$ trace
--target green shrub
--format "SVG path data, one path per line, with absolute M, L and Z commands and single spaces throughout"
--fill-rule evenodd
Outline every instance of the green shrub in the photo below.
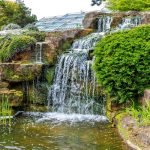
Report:
M 96 60 L 95 58 L 94 68 L 96 72 L 98 81 L 111 95 L 116 101 L 121 103 L 126 101 L 129 100 L 133 100 L 140 96 L 142 96 L 144 89 L 149 88 L 150 84 L 150 56 L 149 58 L 150 52 L 150 25 L 144 25 L 146 26 L 141 26 L 127 31 L 116 33 L 109 35 L 104 38 L 96 45 L 94 55 L 95 53 Z
M 135 11 L 139 11 L 150 10 L 150 0 L 108 0 L 109 8 L 113 10 L 127 11 L 131 10 Z
M 46 36 L 45 32 L 38 31 L 30 30 L 23 33 L 23 35 L 25 35 L 33 37 L 38 41 L 44 41 L 45 39 L 45 34 Z
M 35 38 L 28 36 L 24 35 L 14 36 L 10 35 L 0 39 L 0 62 L 6 61 L 13 57 L 17 52 L 21 52 L 21 51 L 26 49 L 30 46 L 35 44 L 36 41 Z

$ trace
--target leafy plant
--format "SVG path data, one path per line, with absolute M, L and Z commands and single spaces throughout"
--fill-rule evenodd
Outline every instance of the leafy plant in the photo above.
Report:
M 5 38 L 1 39 L 0 44 L 0 62 L 6 61 L 8 60 L 16 54 L 16 53 L 26 49 L 30 46 L 35 44 L 36 40 L 32 37 L 23 35 L 19 35 L 15 36 L 9 35 L 11 36 L 7 36 L 7 38 Z
M 31 30 L 24 32 L 23 35 L 29 36 L 34 38 L 38 41 L 44 41 L 45 40 L 45 36 L 46 36 L 45 32 L 32 30 Z
M 113 10 L 127 11 L 131 10 L 135 11 L 139 11 L 150 10 L 150 1 L 148 0 L 108 0 L 109 8 Z
M 0 27 L 3 27 L 1 26 L 6 25 L 10 23 L 14 23 L 19 25 L 19 26 L 23 27 L 29 23 L 31 23 L 35 22 L 37 18 L 36 17 L 35 15 L 31 15 L 31 10 L 27 7 L 26 7 L 24 3 L 17 3 L 9 1 L 1 0 L 0 3 L 0 12 L 1 10 L 0 17 Z
M 0 120 L 1 121 L 0 124 L 8 125 L 6 124 L 11 125 L 11 121 L 12 117 L 11 118 L 12 114 L 12 111 L 9 100 L 8 96 L 4 95 L 2 97 L 0 108 L 0 117 L 1 115 Z
M 150 85 L 150 79 L 148 78 L 150 74 L 150 56 L 149 58 L 150 50 L 150 25 L 144 25 L 146 26 L 141 26 L 128 31 L 121 32 L 112 34 L 107 36 L 104 38 L 96 45 L 94 53 L 96 58 L 95 61 L 94 65 L 94 69 L 95 69 L 98 81 L 111 96 L 116 101 L 121 103 L 130 100 L 134 100 L 143 95 L 144 89 L 148 88 Z
M 136 121 L 138 125 L 143 126 L 145 126 L 150 125 L 150 103 L 147 99 L 146 104 L 147 104 L 145 108 L 144 106 L 136 107 L 135 108 L 134 103 L 132 104 L 134 105 L 129 108 L 126 108 L 126 112 L 132 116 L 134 118 L 135 118 Z

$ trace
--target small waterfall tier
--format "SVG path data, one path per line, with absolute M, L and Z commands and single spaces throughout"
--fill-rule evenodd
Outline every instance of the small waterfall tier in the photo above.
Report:
M 73 44 L 72 46 L 72 50 L 79 50 L 83 51 L 83 50 L 87 51 L 91 49 L 93 49 L 93 48 L 98 40 L 103 37 L 104 33 L 93 33 L 89 35 L 88 36 L 83 38 L 83 39 L 76 40 Z
M 99 96 L 98 95 L 97 88 L 98 88 L 95 80 L 95 76 L 92 70 L 91 71 L 91 67 L 93 60 L 89 60 L 88 57 L 89 50 L 92 49 L 96 42 L 101 38 L 102 38 L 103 34 L 98 33 L 94 33 L 82 39 L 78 40 L 73 43 L 72 48 L 67 54 L 64 54 L 59 58 L 58 63 L 56 67 L 54 81 L 53 85 L 50 87 L 48 97 L 49 104 L 53 105 L 52 106 L 52 111 L 55 112 L 71 114 L 71 113 L 82 114 L 104 114 L 104 107 L 103 100 L 104 96 L 101 101 Z M 96 101 L 99 99 L 99 102 Z
M 98 23 L 98 32 L 102 32 L 106 33 L 106 32 L 110 31 L 111 25 L 113 18 L 110 16 L 103 16 L 99 18 Z
M 107 33 L 115 32 L 123 30 L 130 29 L 139 25 L 141 25 L 141 17 L 139 16 L 134 16 L 126 17 L 122 18 L 121 22 L 114 28 L 111 28 L 111 25 L 113 21 L 113 17 L 111 16 L 101 16 L 98 20 L 98 32 L 102 32 Z
M 43 43 L 41 42 L 37 42 L 36 45 L 36 63 L 42 63 L 42 53 Z
M 122 19 L 122 21 L 118 26 L 118 28 L 122 30 L 125 29 L 129 29 L 137 26 L 141 24 L 141 17 L 135 16 L 131 17 L 127 17 Z
M 35 63 L 41 63 L 42 65 L 43 61 L 43 45 L 48 43 L 46 42 L 37 42 L 36 45 L 36 50 Z

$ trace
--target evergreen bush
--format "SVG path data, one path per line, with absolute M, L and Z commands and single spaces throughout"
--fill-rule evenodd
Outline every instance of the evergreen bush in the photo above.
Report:
M 96 45 L 94 53 L 96 58 L 95 61 L 94 65 L 94 69 L 95 69 L 98 81 L 105 89 L 116 101 L 121 103 L 126 101 L 129 100 L 133 100 L 141 96 L 146 88 L 150 87 L 150 56 L 149 58 L 150 52 L 150 25 L 147 25 L 143 26 L 137 27 L 131 30 L 116 33 L 109 35 L 104 38 Z
M 108 0 L 108 4 L 110 9 L 114 10 L 127 11 L 131 10 L 136 11 L 141 11 L 150 10 L 150 0 Z

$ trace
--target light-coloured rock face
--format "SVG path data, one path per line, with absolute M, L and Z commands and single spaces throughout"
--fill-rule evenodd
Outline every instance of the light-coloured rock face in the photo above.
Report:
M 141 12 L 142 19 L 142 23 L 145 24 L 150 24 L 150 12 L 143 12 L 142 14 Z
M 70 48 L 72 43 L 75 39 L 79 37 L 83 37 L 89 34 L 94 31 L 91 29 L 84 29 L 86 30 L 79 29 L 76 29 L 72 30 L 68 30 L 60 32 L 61 31 L 54 32 L 50 32 L 46 34 L 46 36 L 45 41 L 46 41 L 44 45 L 43 43 L 43 55 L 44 55 L 43 57 L 46 63 L 48 63 L 50 65 L 54 65 L 56 61 L 58 55 L 60 55 L 64 50 L 65 52 L 65 50 Z

